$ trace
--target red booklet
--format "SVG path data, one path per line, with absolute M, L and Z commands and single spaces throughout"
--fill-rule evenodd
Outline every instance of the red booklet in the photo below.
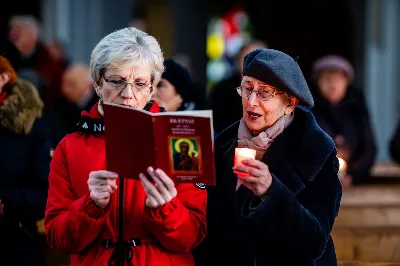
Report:
M 171 112 L 153 113 L 124 106 L 104 103 L 104 120 L 107 170 L 118 173 L 120 177 L 136 179 L 141 172 L 147 175 L 146 169 L 150 166 L 164 170 L 169 177 L 178 182 L 201 183 L 215 185 L 215 174 L 213 140 L 212 112 L 208 110 L 204 111 L 193 111 Z

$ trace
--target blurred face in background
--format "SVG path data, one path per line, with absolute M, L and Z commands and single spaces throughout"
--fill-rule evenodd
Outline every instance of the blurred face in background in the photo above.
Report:
M 154 92 L 152 99 L 156 101 L 159 105 L 163 107 L 168 111 L 176 111 L 181 105 L 183 101 L 183 100 L 180 94 L 178 94 L 174 86 L 166 79 L 162 78 L 157 86 L 156 90 Z
M 92 82 L 90 76 L 89 68 L 82 65 L 76 65 L 70 67 L 64 72 L 62 80 L 62 92 L 66 99 L 71 103 L 77 103 L 82 100 L 83 97 L 91 92 L 92 88 Z
M 241 49 L 236 56 L 236 68 L 238 69 L 239 73 L 242 73 L 243 69 L 243 64 L 245 55 L 255 50 L 260 48 L 264 48 L 264 46 L 260 44 L 256 43 L 252 43 L 254 44 L 249 44 L 249 45 Z
M 332 104 L 337 104 L 342 101 L 346 94 L 348 86 L 348 79 L 344 72 L 337 70 L 326 70 L 321 72 L 318 79 L 318 84 L 321 94 L 326 100 Z
M 12 25 L 9 36 L 10 39 L 15 45 L 23 56 L 27 56 L 31 55 L 34 51 L 38 42 L 38 37 L 39 39 L 38 33 L 34 29 L 30 28 L 30 26 L 22 24 L 18 24 L 13 26 Z

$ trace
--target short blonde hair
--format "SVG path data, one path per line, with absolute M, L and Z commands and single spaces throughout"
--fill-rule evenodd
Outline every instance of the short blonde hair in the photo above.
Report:
M 144 32 L 133 27 L 128 27 L 113 32 L 101 39 L 92 52 L 90 63 L 90 68 L 91 76 L 95 84 L 100 85 L 101 83 L 101 79 L 107 69 L 111 68 L 116 69 L 133 66 L 137 66 L 139 64 L 146 64 L 150 66 L 151 72 L 152 85 L 155 86 L 159 81 L 164 70 L 163 62 L 164 60 L 161 48 L 157 40 L 153 37 Z

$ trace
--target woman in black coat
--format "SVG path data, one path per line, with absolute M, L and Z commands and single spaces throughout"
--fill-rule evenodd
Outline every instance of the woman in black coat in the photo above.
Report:
M 341 180 L 343 187 L 347 187 L 364 183 L 368 178 L 376 156 L 376 146 L 370 122 L 369 113 L 365 102 L 364 95 L 357 89 L 350 85 L 354 77 L 354 72 L 352 67 L 346 59 L 335 55 L 327 55 L 316 61 L 313 66 L 313 79 L 317 86 L 317 88 L 314 93 L 315 104 L 313 112 L 320 127 L 334 139 L 338 153 L 338 157 L 342 158 L 346 163 L 347 167 L 346 172 Z
M 47 180 L 49 172 L 51 142 L 43 122 L 40 118 L 43 106 L 38 93 L 31 83 L 18 78 L 9 61 L 4 57 L 0 55 L 0 145 L 1 149 L 0 156 L 0 200 L 2 206 L 0 216 L 0 265 L 20 265 L 40 266 L 44 265 L 42 244 L 40 240 L 36 222 L 43 219 L 47 196 Z
M 318 126 L 312 114 L 304 107 L 297 106 L 298 102 L 312 108 L 313 100 L 298 64 L 289 56 L 279 51 L 268 49 L 258 49 L 246 55 L 243 68 L 244 77 L 238 91 L 242 98 L 243 118 L 222 132 L 217 138 L 215 148 L 217 185 L 208 187 L 208 236 L 195 253 L 199 265 L 239 265 L 244 266 L 321 265 L 326 266 L 337 265 L 334 246 L 330 233 L 339 210 L 341 195 L 341 185 L 338 179 L 338 161 L 333 140 Z M 245 166 L 234 166 L 235 147 L 244 147 L 256 150 L 256 159 L 244 161 Z

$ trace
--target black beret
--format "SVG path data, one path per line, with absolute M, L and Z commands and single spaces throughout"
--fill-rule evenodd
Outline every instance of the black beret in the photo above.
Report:
M 265 83 L 296 97 L 301 102 L 299 103 L 310 108 L 314 106 L 314 100 L 301 70 L 297 62 L 290 56 L 280 51 L 271 49 L 257 49 L 245 55 L 243 67 L 243 75 L 255 78 Z
M 183 99 L 186 100 L 191 97 L 190 96 L 191 92 L 192 82 L 191 76 L 188 70 L 184 67 L 176 62 L 175 60 L 171 59 L 166 59 L 164 62 L 165 71 L 163 72 L 162 77 L 163 78 L 169 81 L 175 88 L 178 94 L 180 94 Z

